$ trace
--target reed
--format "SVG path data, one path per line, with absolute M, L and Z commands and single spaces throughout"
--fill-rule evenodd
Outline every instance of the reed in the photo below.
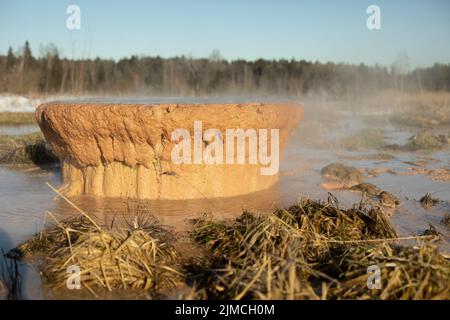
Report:
M 361 203 L 349 209 L 342 209 L 332 196 L 328 201 L 323 202 L 306 199 L 285 210 L 278 210 L 271 215 L 259 216 L 246 212 L 232 224 L 220 223 L 206 219 L 200 220 L 192 233 L 192 238 L 209 249 L 215 257 L 199 274 L 194 285 L 195 289 L 187 298 L 222 299 L 432 299 L 449 299 L 450 264 L 429 241 L 437 239 L 433 236 L 415 236 L 399 238 L 381 209 Z M 367 289 L 367 267 L 377 264 L 381 271 L 382 290 Z M 419 242 L 419 247 L 402 246 L 398 243 L 406 240 Z

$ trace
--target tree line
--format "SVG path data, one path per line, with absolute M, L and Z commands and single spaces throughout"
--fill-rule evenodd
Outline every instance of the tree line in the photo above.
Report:
M 0 55 L 0 92 L 18 94 L 71 94 L 118 95 L 122 94 L 191 96 L 268 94 L 273 95 L 299 95 L 320 93 L 335 96 L 349 96 L 381 90 L 403 90 L 450 91 L 450 64 L 436 64 L 431 67 L 412 70 L 403 70 L 408 63 L 407 58 L 403 56 L 390 67 L 345 64 L 341 63 L 323 63 L 291 59 L 245 61 L 241 59 L 230 61 L 223 59 L 217 49 L 207 58 L 194 58 L 186 56 L 167 58 L 156 56 L 133 56 L 116 61 L 107 59 L 74 59 L 62 58 L 57 48 L 53 45 L 42 46 L 40 56 L 34 56 L 27 41 L 23 47 L 15 51 L 10 47 L 6 55 Z

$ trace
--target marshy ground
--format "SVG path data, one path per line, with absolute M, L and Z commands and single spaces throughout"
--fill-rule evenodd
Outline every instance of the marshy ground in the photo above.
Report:
M 450 250 L 450 174 L 449 157 L 450 109 L 448 95 L 406 98 L 361 108 L 352 103 L 339 105 L 305 101 L 305 119 L 291 139 L 283 161 L 280 181 L 275 188 L 257 194 L 231 199 L 206 199 L 195 201 L 138 201 L 81 197 L 71 199 L 94 223 L 44 185 L 48 181 L 57 188 L 61 176 L 50 149 L 39 133 L 33 133 L 28 122 L 21 126 L 9 115 L 0 117 L 0 158 L 3 164 L 0 168 L 0 201 L 5 204 L 0 213 L 0 246 L 7 250 L 19 247 L 10 253 L 19 259 L 21 297 L 66 298 L 113 297 L 219 299 L 338 299 L 342 298 L 381 299 L 448 299 L 450 272 L 449 254 Z M 67 262 L 74 260 L 85 269 L 86 279 L 81 292 L 64 289 Z M 367 290 L 367 267 L 378 264 L 382 277 L 382 290 Z M 2 275 L 3 288 L 15 288 L 14 277 Z
M 439 233 L 429 233 L 419 236 L 399 237 L 382 210 L 362 202 L 348 209 L 341 209 L 336 198 L 330 197 L 326 202 L 303 200 L 286 209 L 263 215 L 246 212 L 232 221 L 219 221 L 207 216 L 192 221 L 192 227 L 188 234 L 193 245 L 199 246 L 198 252 L 190 257 L 182 251 L 176 234 L 158 224 L 149 212 L 143 211 L 117 227 L 112 224 L 100 226 L 85 212 L 65 221 L 59 221 L 49 212 L 49 217 L 53 219 L 53 226 L 44 230 L 9 253 L 11 257 L 25 259 L 35 258 L 40 268 L 44 285 L 63 294 L 70 294 L 66 288 L 68 264 L 79 266 L 82 276 L 81 287 L 95 297 L 101 296 L 104 291 L 124 293 L 124 290 L 145 290 L 150 298 L 227 299 L 338 299 L 342 298 L 377 299 L 448 299 L 450 270 L 450 264 L 446 257 L 439 253 L 434 242 L 439 241 Z M 384 289 L 367 289 L 367 268 L 374 265 L 380 268 Z M 417 242 L 414 247 L 403 244 L 406 240 Z

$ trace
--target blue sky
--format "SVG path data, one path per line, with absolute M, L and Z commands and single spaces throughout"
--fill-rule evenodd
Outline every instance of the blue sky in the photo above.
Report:
M 219 49 L 225 59 L 287 58 L 352 63 L 380 64 L 389 66 L 401 52 L 407 52 L 412 67 L 429 66 L 437 62 L 450 64 L 450 0 L 444 0 L 283 0 L 157 0 L 153 1 L 123 0 L 49 0 L 45 1 L 25 0 L 0 0 L 0 53 L 4 54 L 10 45 L 15 49 L 23 45 L 26 39 L 30 41 L 33 52 L 38 54 L 40 44 L 54 43 L 61 51 L 64 56 L 79 58 L 93 58 L 97 56 L 116 59 L 136 54 L 168 56 L 189 55 L 196 57 L 206 57 L 215 49 Z M 66 25 L 66 7 L 72 3 L 81 7 L 81 30 L 67 30 Z M 371 3 L 381 7 L 381 30 L 371 31 L 366 28 L 366 9 Z

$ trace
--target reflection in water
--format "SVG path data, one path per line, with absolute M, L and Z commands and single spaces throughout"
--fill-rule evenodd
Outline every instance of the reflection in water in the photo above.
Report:
M 82 196 L 72 197 L 71 201 L 83 211 L 94 217 L 95 221 L 105 225 L 110 225 L 113 216 L 117 224 L 117 219 L 126 218 L 130 215 L 134 215 L 143 209 L 149 212 L 156 217 L 159 223 L 172 227 L 179 231 L 186 230 L 190 225 L 189 220 L 197 218 L 206 213 L 212 215 L 218 219 L 228 219 L 233 218 L 241 214 L 245 210 L 261 213 L 266 213 L 274 210 L 279 204 L 279 199 L 277 187 L 271 189 L 244 196 L 225 198 L 219 198 L 191 200 L 146 200 L 111 198 L 97 198 L 89 196 Z M 76 213 L 76 209 L 62 199 L 57 199 L 53 204 L 50 211 L 55 214 L 58 219 L 64 219 Z
M 0 300 L 4 299 L 11 300 L 17 300 L 22 298 L 21 292 L 22 288 L 21 281 L 22 283 L 22 276 L 21 271 L 19 267 L 19 262 L 13 259 L 7 258 L 4 250 L 0 250 L 0 279 L 3 281 L 0 284 Z
M 33 234 L 40 230 L 45 212 L 52 203 L 53 196 L 45 186 L 45 182 L 48 181 L 57 185 L 59 184 L 59 173 L 53 169 L 48 171 L 35 168 L 13 170 L 0 166 L 0 247 L 6 252 L 13 248 L 18 244 L 26 240 Z M 19 263 L 18 267 L 20 272 L 22 286 L 21 294 L 23 299 L 37 299 L 42 298 L 42 290 L 38 271 L 25 263 Z

